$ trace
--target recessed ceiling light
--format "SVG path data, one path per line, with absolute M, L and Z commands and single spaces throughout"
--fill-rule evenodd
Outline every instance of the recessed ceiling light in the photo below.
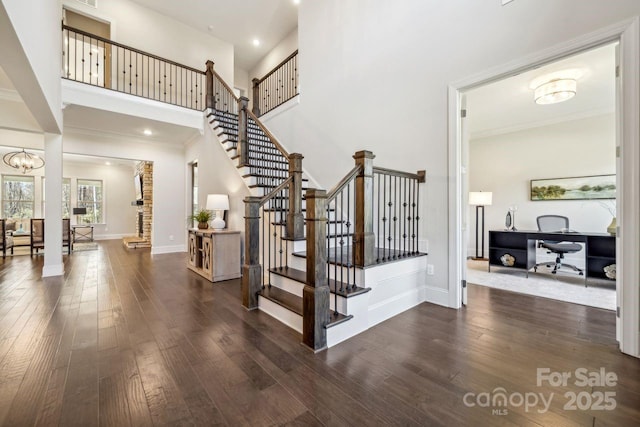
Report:
M 293 0 L 293 2 L 295 5 L 299 5 L 300 4 L 300 0 Z
M 153 134 L 151 130 L 147 129 L 146 129 L 143 131 L 144 135 L 149 136 L 151 136 Z
M 110 166 L 111 164 L 111 162 L 107 161 L 106 160 L 105 165 Z
M 214 27 L 213 25 L 209 25 L 208 28 L 209 31 L 211 31 L 215 28 Z
M 256 38 L 257 39 L 253 39 L 253 42 L 252 42 L 255 47 L 256 45 L 256 47 L 260 45 L 260 40 Z

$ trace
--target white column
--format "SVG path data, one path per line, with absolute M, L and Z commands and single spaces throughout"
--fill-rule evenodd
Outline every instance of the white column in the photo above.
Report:
M 63 174 L 62 157 L 62 135 L 45 133 L 44 137 L 45 159 L 45 186 L 44 190 L 46 202 L 45 232 L 44 237 L 45 244 L 44 251 L 44 264 L 42 274 L 43 277 L 64 275 L 64 266 L 62 260 L 62 178 Z

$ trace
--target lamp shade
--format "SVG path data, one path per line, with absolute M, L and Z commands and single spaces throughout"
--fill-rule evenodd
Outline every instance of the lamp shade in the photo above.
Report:
M 209 210 L 229 210 L 229 200 L 228 195 L 224 194 L 210 194 L 207 196 L 206 209 Z
M 87 211 L 86 207 L 81 207 L 77 208 L 73 208 L 72 212 L 74 216 L 75 215 L 86 215 Z
M 490 206 L 492 203 L 492 192 L 469 192 L 469 205 Z

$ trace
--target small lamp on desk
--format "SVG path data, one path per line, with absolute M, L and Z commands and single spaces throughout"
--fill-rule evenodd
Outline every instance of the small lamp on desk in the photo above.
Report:
M 211 225 L 214 230 L 219 230 L 224 229 L 226 225 L 224 219 L 224 211 L 229 209 L 229 200 L 228 195 L 224 194 L 209 194 L 207 197 L 206 209 L 210 210 L 215 212 L 215 217 L 212 221 Z
M 485 206 L 490 206 L 492 203 L 492 192 L 469 192 L 469 205 L 476 205 L 476 224 L 475 228 L 476 232 L 476 254 L 475 259 L 484 259 L 484 236 L 485 232 L 484 225 L 484 210 Z M 479 213 L 482 209 L 481 224 L 481 250 L 479 253 L 478 246 L 479 241 L 478 234 L 478 227 Z
M 76 220 L 76 224 L 80 224 L 79 219 L 78 221 L 78 216 L 82 215 L 86 215 L 87 211 L 86 207 L 75 207 L 77 208 L 73 208 L 72 213 L 77 216 Z

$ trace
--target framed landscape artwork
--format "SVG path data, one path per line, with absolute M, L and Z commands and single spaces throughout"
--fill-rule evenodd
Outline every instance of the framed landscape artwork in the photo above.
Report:
M 550 200 L 582 200 L 605 199 L 615 199 L 616 195 L 616 175 L 599 175 L 597 176 L 574 177 L 564 178 L 542 179 L 531 180 L 530 193 L 530 199 L 533 201 Z

